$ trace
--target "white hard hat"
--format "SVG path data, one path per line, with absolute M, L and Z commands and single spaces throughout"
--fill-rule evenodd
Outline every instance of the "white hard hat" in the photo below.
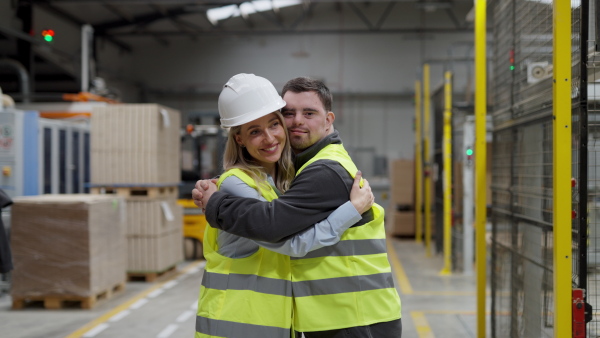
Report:
M 218 103 L 221 125 L 226 128 L 238 126 L 257 119 L 280 109 L 286 104 L 276 90 L 272 83 L 266 79 L 252 74 L 246 74 L 242 73 L 234 76 L 226 83 L 219 97 Z

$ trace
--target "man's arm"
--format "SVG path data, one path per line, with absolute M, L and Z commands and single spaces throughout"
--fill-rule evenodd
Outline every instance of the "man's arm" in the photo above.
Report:
M 353 182 L 352 178 L 338 162 L 324 160 L 313 163 L 295 178 L 290 188 L 283 196 L 270 202 L 262 202 L 255 199 L 242 198 L 229 195 L 222 192 L 217 192 L 212 195 L 206 206 L 206 218 L 210 225 L 236 235 L 256 240 L 271 242 L 276 242 L 299 232 L 324 219 L 335 209 L 349 200 L 349 193 Z

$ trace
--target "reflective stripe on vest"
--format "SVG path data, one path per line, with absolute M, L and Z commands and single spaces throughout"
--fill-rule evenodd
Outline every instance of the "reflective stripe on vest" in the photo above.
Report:
M 303 297 L 323 295 L 328 295 L 360 291 L 373 290 L 381 289 L 382 287 L 389 288 L 394 288 L 394 280 L 391 272 L 387 272 L 378 274 L 331 278 L 319 280 L 311 280 L 294 282 L 294 297 Z
M 247 290 L 261 293 L 291 297 L 292 295 L 292 283 L 288 280 L 270 278 L 254 275 L 229 273 L 228 275 L 205 271 L 202 281 L 202 285 L 207 288 L 219 290 Z
M 270 327 L 243 323 L 219 320 L 198 316 L 197 315 L 196 324 L 196 338 L 205 337 L 216 337 L 239 338 L 291 338 L 291 329 L 287 329 L 275 327 Z
M 289 257 L 260 248 L 250 256 L 241 258 L 229 258 L 219 254 L 217 240 L 218 230 L 207 225 L 204 240 L 204 254 L 207 261 L 203 277 L 196 320 L 196 338 L 214 337 L 243 338 L 262 338 L 266 337 L 287 338 L 291 337 L 292 313 L 293 307 L 290 262 Z M 249 186 L 258 190 L 265 199 L 270 201 L 278 197 L 273 189 L 267 185 L 258 189 L 253 179 L 240 169 L 230 169 L 219 178 L 218 186 L 228 176 L 236 176 Z
M 296 330 L 307 332 L 332 330 L 395 320 L 401 317 L 401 304 L 394 282 L 387 255 L 384 224 L 384 209 L 375 203 L 372 208 L 374 219 L 368 223 L 348 229 L 337 244 L 314 251 L 303 257 L 291 259 L 294 300 L 294 325 Z M 298 170 L 297 175 L 306 167 L 319 160 L 333 160 L 341 164 L 351 176 L 355 176 L 357 168 L 341 144 L 330 144 L 324 148 Z
M 347 256 L 360 255 L 383 254 L 387 252 L 385 239 L 364 239 L 362 240 L 349 240 L 341 241 L 336 245 L 321 248 L 308 253 L 308 254 L 303 257 L 291 257 L 292 260 L 313 258 L 331 256 Z

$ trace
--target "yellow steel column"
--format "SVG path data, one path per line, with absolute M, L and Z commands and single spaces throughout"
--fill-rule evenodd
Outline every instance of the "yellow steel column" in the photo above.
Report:
M 487 156 L 486 149 L 487 82 L 486 65 L 486 0 L 476 0 L 475 5 L 475 107 L 476 132 L 475 149 L 475 173 L 476 177 L 475 190 L 475 202 L 476 256 L 477 278 L 477 338 L 485 338 L 486 332 L 486 246 L 485 238 L 486 226 L 486 160 Z
M 445 75 L 444 91 L 445 95 L 444 124 L 443 129 L 443 155 L 444 159 L 443 198 L 443 209 L 444 231 L 443 235 L 444 253 L 444 266 L 440 274 L 443 275 L 451 275 L 451 243 L 452 236 L 451 232 L 452 214 L 452 99 L 451 72 L 447 71 Z
M 561 0 L 554 0 L 553 7 L 553 65 L 554 69 L 553 78 L 553 145 L 553 243 L 554 321 L 554 337 L 572 337 L 572 285 L 571 281 L 572 269 L 572 252 L 571 180 L 571 87 L 572 83 L 571 76 L 571 1 Z
M 432 169 L 430 155 L 430 84 L 429 80 L 430 74 L 429 64 L 424 64 L 423 68 L 424 86 L 423 90 L 424 110 L 424 132 L 425 136 L 424 147 L 424 161 L 425 167 L 424 190 L 424 207 L 425 211 L 424 215 L 425 219 L 425 236 L 426 256 L 431 257 L 431 183 Z
M 422 151 L 422 134 L 421 117 L 422 113 L 421 102 L 421 83 L 418 79 L 415 84 L 415 217 L 416 225 L 415 239 L 417 243 L 422 243 L 422 210 L 423 174 Z

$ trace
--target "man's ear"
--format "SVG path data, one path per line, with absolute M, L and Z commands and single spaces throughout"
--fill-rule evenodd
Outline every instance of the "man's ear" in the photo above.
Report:
M 335 114 L 332 112 L 330 111 L 326 113 L 326 120 L 327 128 L 329 129 L 333 123 L 335 119 Z

